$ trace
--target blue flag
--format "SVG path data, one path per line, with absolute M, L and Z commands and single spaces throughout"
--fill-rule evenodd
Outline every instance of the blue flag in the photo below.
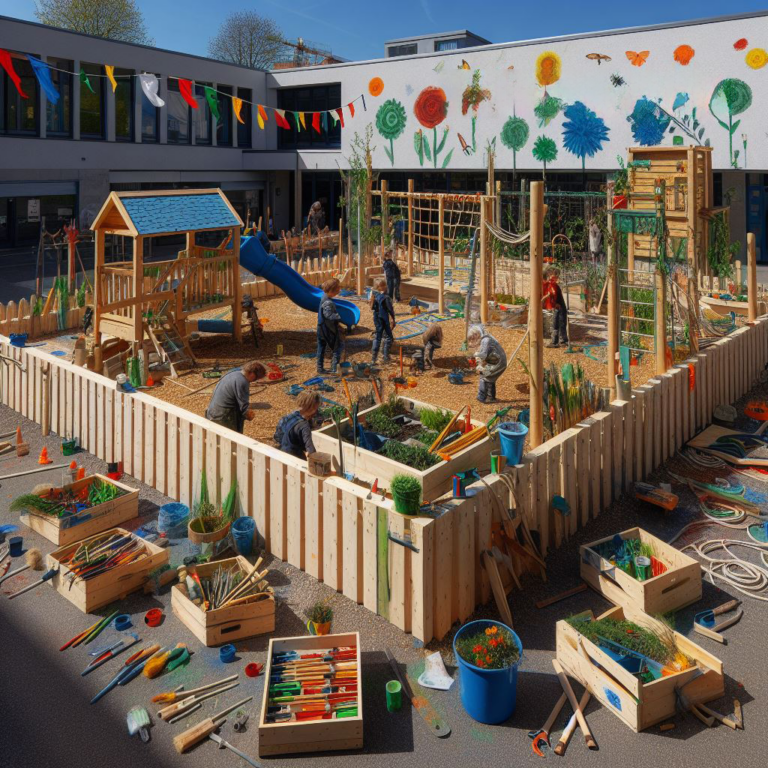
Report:
M 58 102 L 60 95 L 56 89 L 52 81 L 49 65 L 41 60 L 29 55 L 27 57 L 31 64 L 34 72 L 41 87 L 45 93 L 48 101 L 54 105 Z

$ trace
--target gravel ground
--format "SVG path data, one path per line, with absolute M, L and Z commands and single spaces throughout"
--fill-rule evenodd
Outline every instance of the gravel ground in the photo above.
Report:
M 1 768 L 30 768 L 63 763 L 107 768 L 119 761 L 157 768 L 242 764 L 235 756 L 204 742 L 183 758 L 173 751 L 171 736 L 239 698 L 254 695 L 248 732 L 236 735 L 229 720 L 220 733 L 249 755 L 257 757 L 257 721 L 264 680 L 241 677 L 241 685 L 173 727 L 156 721 L 149 746 L 127 737 L 125 714 L 133 704 L 148 704 L 151 695 L 183 684 L 191 688 L 243 669 L 249 661 L 264 661 L 267 636 L 237 643 L 239 661 L 226 667 L 219 662 L 217 649 L 204 649 L 170 612 L 168 591 L 156 597 L 137 594 L 120 603 L 120 610 L 131 614 L 143 640 L 158 643 L 187 642 L 195 653 L 189 666 L 150 683 L 143 678 L 113 692 L 92 708 L 87 701 L 113 675 L 114 663 L 83 679 L 79 674 L 88 660 L 81 648 L 59 654 L 58 646 L 94 622 L 46 585 L 11 603 L 1 599 L 0 646 L 3 650 L 3 689 L 4 735 L 0 759 Z M 528 575 L 522 592 L 509 595 L 516 627 L 526 651 L 518 679 L 517 712 L 507 723 L 492 727 L 474 723 L 462 712 L 457 683 L 449 692 L 423 691 L 453 730 L 446 740 L 435 739 L 409 705 L 393 715 L 385 710 L 384 685 L 392 676 L 382 649 L 389 646 L 415 680 L 429 651 L 441 649 L 450 673 L 455 673 L 448 638 L 425 649 L 391 625 L 286 564 L 272 559 L 270 579 L 279 598 L 275 637 L 306 633 L 301 611 L 318 597 L 333 596 L 334 631 L 360 631 L 363 648 L 365 748 L 362 752 L 272 758 L 259 761 L 265 765 L 331 765 L 422 766 L 426 763 L 456 767 L 482 763 L 536 765 L 526 733 L 542 724 L 561 691 L 550 664 L 555 652 L 555 620 L 588 608 L 602 612 L 609 604 L 590 591 L 540 611 L 534 602 L 578 584 L 578 545 L 638 525 L 665 539 L 698 515 L 691 495 L 684 492 L 679 510 L 667 515 L 625 496 L 548 558 L 548 584 Z M 729 765 L 737 755 L 740 768 L 763 766 L 764 736 L 760 736 L 765 710 L 760 692 L 768 688 L 768 669 L 764 663 L 765 605 L 746 597 L 742 622 L 727 630 L 728 646 L 719 646 L 703 638 L 700 643 L 725 662 L 727 695 L 712 707 L 728 714 L 735 695 L 744 705 L 745 732 L 735 732 L 721 725 L 709 730 L 690 717 L 677 716 L 675 729 L 662 734 L 656 726 L 637 736 L 607 710 L 591 702 L 586 713 L 601 750 L 589 753 L 577 732 L 567 752 L 569 763 L 594 768 L 662 754 L 667 766 Z M 690 636 L 693 613 L 739 595 L 705 583 L 703 602 L 677 613 L 676 628 Z M 37 426 L 22 420 L 23 435 L 32 444 L 30 457 L 0 459 L 0 475 L 34 467 L 42 443 Z M 153 518 L 165 499 L 155 491 L 127 479 L 141 490 L 141 523 Z M 0 479 L 2 507 L 42 478 Z M 168 615 L 159 629 L 145 629 L 141 616 L 151 607 L 162 607 Z M 19 423 L 17 415 L 0 406 L 0 432 L 10 431 Z M 50 552 L 53 545 L 22 528 L 26 544 Z M 34 580 L 26 572 L 5 584 L 0 591 L 8 592 Z M 52 436 L 44 441 L 55 462 L 59 462 L 59 439 Z M 82 453 L 78 459 L 90 469 L 103 470 L 103 463 Z M 744 482 L 757 493 L 768 493 L 766 485 L 749 479 Z M 492 604 L 478 610 L 474 618 L 496 615 Z M 718 527 L 712 535 L 746 538 L 742 531 L 724 533 Z M 563 712 L 553 731 L 556 738 L 568 715 Z M 0 523 L 18 522 L 7 510 L 0 517 Z M 657 482 L 669 480 L 662 468 L 651 478 Z M 768 399 L 768 386 L 751 395 Z M 105 644 L 116 634 L 110 630 L 102 636 Z M 182 554 L 171 548 L 172 563 Z M 106 616 L 111 605 L 96 612 Z M 747 419 L 741 426 L 754 429 Z

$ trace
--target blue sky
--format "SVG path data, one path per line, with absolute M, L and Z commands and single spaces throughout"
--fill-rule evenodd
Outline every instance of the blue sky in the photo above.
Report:
M 255 3 L 244 0 L 187 0 L 183 3 L 166 0 L 137 0 L 158 47 L 205 56 L 209 35 L 231 11 L 253 9 L 276 20 L 288 38 L 301 37 L 330 47 L 338 56 L 359 60 L 383 57 L 385 41 L 389 39 L 466 28 L 495 43 L 622 27 L 678 21 L 764 9 L 766 0 L 736 0 L 730 4 L 713 0 L 648 0 L 639 4 L 575 3 L 571 0 L 550 0 L 545 4 L 504 0 L 486 0 L 478 7 L 468 0 L 387 0 L 383 3 L 357 0 L 263 0 Z M 0 14 L 34 20 L 35 0 L 0 0 Z M 482 13 L 472 13 L 482 6 Z

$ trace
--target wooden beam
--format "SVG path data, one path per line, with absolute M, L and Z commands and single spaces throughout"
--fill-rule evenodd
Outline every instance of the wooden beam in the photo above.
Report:
M 666 326 L 665 322 L 666 316 L 666 290 L 665 276 L 657 269 L 655 273 L 656 296 L 655 319 L 655 356 L 656 364 L 655 368 L 656 375 L 665 373 L 667 369 L 666 354 L 667 343 L 666 340 Z
M 487 209 L 486 198 L 481 198 L 480 204 L 481 208 L 480 213 L 480 242 L 479 246 L 480 252 L 480 318 L 482 323 L 487 323 L 489 318 L 488 307 L 488 244 L 486 223 L 487 221 Z
M 387 250 L 389 245 L 388 240 L 388 206 L 387 181 L 382 179 L 380 183 L 381 225 L 381 260 L 383 260 L 385 251 Z
M 747 235 L 747 255 L 748 259 L 747 276 L 748 316 L 748 322 L 755 322 L 758 316 L 757 297 L 756 251 L 756 243 L 754 233 L 750 232 Z
M 444 204 L 444 198 L 440 197 L 438 207 L 438 253 L 439 263 L 438 292 L 438 310 L 440 314 L 445 314 L 445 256 L 444 217 L 445 213 Z
M 407 269 L 407 274 L 410 278 L 413 274 L 413 254 L 414 238 L 413 215 L 413 205 L 414 181 L 411 177 L 408 181 L 408 236 Z
M 136 235 L 133 239 L 133 293 L 135 301 L 133 308 L 133 327 L 134 341 L 138 344 L 140 349 L 143 342 L 143 322 L 142 313 L 143 291 L 143 244 L 144 238 Z
M 105 240 L 106 236 L 104 230 L 95 230 L 95 253 L 94 276 L 94 339 L 96 344 L 101 344 L 100 334 L 101 316 L 103 312 L 102 303 L 104 299 L 102 295 L 103 290 L 102 286 L 105 257 Z
M 530 291 L 529 314 L 529 354 L 530 388 L 529 402 L 530 414 L 530 444 L 532 448 L 538 447 L 543 441 L 543 319 L 541 290 L 543 281 L 543 244 L 544 184 L 540 181 L 531 182 L 530 209 Z
M 241 234 L 239 226 L 232 229 L 233 254 L 235 258 L 232 265 L 233 291 L 232 316 L 233 322 L 233 337 L 235 341 L 242 342 L 242 285 L 240 277 L 240 268 L 239 259 Z

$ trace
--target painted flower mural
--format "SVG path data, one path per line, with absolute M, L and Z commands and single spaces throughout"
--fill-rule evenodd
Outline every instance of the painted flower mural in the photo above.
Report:
M 564 103 L 562 99 L 550 95 L 546 93 L 534 108 L 534 112 L 538 120 L 539 127 L 544 128 L 557 116 L 564 107 Z
M 373 77 L 369 82 L 368 90 L 372 97 L 376 97 L 380 96 L 384 89 L 384 84 L 383 80 L 379 77 Z
M 752 91 L 749 85 L 740 79 L 728 78 L 719 82 L 715 88 L 709 102 L 709 110 L 721 126 L 729 132 L 729 149 L 731 165 L 737 169 L 740 150 L 733 150 L 733 136 L 742 120 L 733 121 L 734 117 L 746 111 L 752 105 Z M 743 140 L 746 144 L 746 136 Z
M 404 131 L 407 119 L 405 109 L 401 103 L 395 99 L 389 99 L 380 106 L 376 114 L 376 127 L 378 132 L 384 139 L 389 141 L 389 149 L 385 145 L 384 150 L 394 167 L 394 140 L 398 138 Z
M 609 130 L 603 119 L 581 102 L 577 101 L 564 109 L 565 122 L 563 124 L 563 147 L 569 152 L 581 158 L 582 164 L 584 170 L 587 156 L 592 157 L 603 148 L 603 143 L 609 141 L 608 136 Z
M 684 44 L 677 47 L 673 53 L 674 60 L 683 66 L 688 66 L 695 55 L 695 50 L 689 45 Z
M 764 67 L 768 62 L 768 54 L 764 48 L 753 48 L 746 54 L 745 61 L 749 67 L 756 70 Z
M 551 163 L 557 158 L 558 152 L 557 146 L 554 140 L 541 134 L 534 143 L 532 151 L 533 157 L 538 161 L 543 163 L 543 178 L 546 179 L 546 173 L 547 163 Z
M 483 101 L 490 100 L 491 96 L 491 92 L 487 89 L 483 89 L 480 84 L 481 73 L 480 70 L 475 70 L 473 74 L 471 84 L 466 87 L 462 95 L 462 115 L 466 115 L 471 107 L 473 114 L 471 119 L 472 131 L 472 150 L 476 151 L 476 127 L 477 113 L 480 105 Z
M 516 116 L 511 116 L 505 122 L 500 135 L 501 141 L 504 146 L 513 151 L 513 170 L 516 170 L 516 153 L 524 147 L 529 138 L 529 127 L 527 122 L 523 119 Z
M 655 102 L 644 96 L 636 101 L 633 111 L 627 118 L 631 125 L 634 140 L 642 146 L 652 146 L 662 143 L 665 134 L 671 122 L 671 117 Z
M 414 104 L 414 114 L 419 122 L 424 128 L 433 130 L 433 139 L 431 149 L 429 143 L 429 137 L 424 135 L 422 130 L 417 131 L 414 137 L 414 146 L 419 156 L 420 166 L 425 156 L 437 168 L 438 156 L 445 146 L 449 130 L 448 127 L 444 127 L 442 137 L 438 145 L 437 128 L 446 118 L 448 109 L 448 103 L 444 90 L 438 87 L 428 86 L 421 91 Z M 441 167 L 445 169 L 450 161 L 453 150 L 452 148 L 443 160 Z
M 562 68 L 561 60 L 558 54 L 552 51 L 544 51 L 537 59 L 535 67 L 537 81 L 541 87 L 546 87 L 553 84 L 559 80 L 561 76 Z

